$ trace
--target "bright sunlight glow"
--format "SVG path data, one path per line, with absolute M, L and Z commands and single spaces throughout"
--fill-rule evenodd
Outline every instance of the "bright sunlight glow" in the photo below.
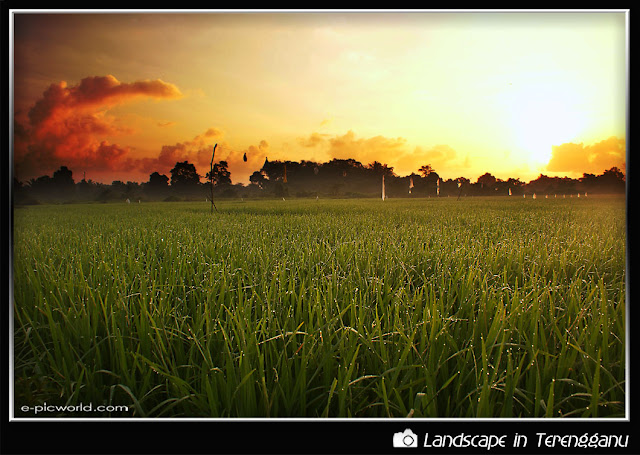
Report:
M 542 84 L 526 84 L 520 88 L 511 86 L 512 92 L 505 97 L 505 108 L 513 140 L 515 151 L 526 156 L 525 160 L 531 165 L 538 166 L 547 164 L 551 158 L 552 146 L 572 141 L 581 133 L 585 123 L 584 114 L 581 108 L 576 95 L 567 86 L 546 86 Z

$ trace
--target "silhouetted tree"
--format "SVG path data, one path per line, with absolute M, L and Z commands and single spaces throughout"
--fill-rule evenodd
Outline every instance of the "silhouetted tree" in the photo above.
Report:
M 442 179 L 429 163 L 419 168 L 420 175 L 414 173 L 402 177 L 395 174 L 392 166 L 376 161 L 365 165 L 353 159 L 333 159 L 324 163 L 309 161 L 270 161 L 266 158 L 261 170 L 252 173 L 247 187 L 241 184 L 232 185 L 228 163 L 223 161 L 211 166 L 212 171 L 206 174 L 207 180 L 213 174 L 214 187 L 219 197 L 248 197 L 271 196 L 284 197 L 294 193 L 297 197 L 309 197 L 322 194 L 343 197 L 380 196 L 381 176 L 385 175 L 386 194 L 395 197 L 423 197 L 436 195 L 439 180 L 440 196 L 489 195 L 493 196 L 520 195 L 527 193 L 569 195 L 578 192 L 609 193 L 624 193 L 626 186 L 624 169 L 613 167 L 598 175 L 587 173 L 577 180 L 567 177 L 550 177 L 543 174 L 526 184 L 518 179 L 510 178 L 504 181 L 495 177 L 488 172 L 480 176 L 474 184 L 464 177 L 446 180 Z M 13 187 L 16 204 L 48 202 L 95 200 L 105 202 L 127 199 L 137 200 L 141 194 L 166 200 L 182 200 L 185 195 L 200 198 L 211 194 L 202 183 L 193 163 L 177 162 L 171 172 L 171 178 L 157 172 L 150 174 L 149 181 L 141 185 L 136 182 L 115 180 L 109 185 L 82 180 L 75 185 L 72 171 L 66 166 L 61 166 L 51 177 L 44 175 L 24 183 L 14 178 Z M 410 196 L 409 191 L 409 181 L 414 181 Z M 165 197 L 175 192 L 169 199 Z
M 612 167 L 611 169 L 604 171 L 602 175 L 598 179 L 602 185 L 602 189 L 606 192 L 624 192 L 626 188 L 626 181 L 624 173 L 620 169 L 616 167 Z
M 289 194 L 288 190 L 285 185 L 284 185 L 279 181 L 274 184 L 274 195 L 277 197 L 285 197 L 289 196 Z
M 284 172 L 286 162 L 278 161 L 270 161 L 266 160 L 263 166 L 260 170 L 267 177 L 269 181 L 274 182 L 278 180 L 283 180 L 285 171 Z
M 44 175 L 34 179 L 30 179 L 29 184 L 30 188 L 37 192 L 46 192 L 51 191 L 52 187 L 52 179 L 49 175 Z
M 143 185 L 143 191 L 146 196 L 152 199 L 163 199 L 167 197 L 170 191 L 168 183 L 169 183 L 169 179 L 167 176 L 156 171 L 149 175 L 149 181 Z
M 263 188 L 266 179 L 264 175 L 264 174 L 259 171 L 255 171 L 249 178 L 249 181 L 253 184 L 258 186 L 261 188 Z
M 150 187 L 156 189 L 167 188 L 168 186 L 169 178 L 165 175 L 157 172 L 153 172 L 155 173 L 150 174 L 149 180 L 147 184 Z
M 472 189 L 470 179 L 463 177 L 459 177 L 453 180 L 456 184 L 457 188 L 456 193 L 457 198 L 461 198 L 459 197 L 464 196 L 470 195 L 469 194 Z
M 541 173 L 538 178 L 529 182 L 527 186 L 528 191 L 538 194 L 552 194 L 557 193 L 558 188 L 560 185 L 556 178 L 552 178 L 547 176 Z
M 53 174 L 53 184 L 59 188 L 63 188 L 67 189 L 74 186 L 74 181 L 72 175 L 72 171 L 65 166 L 61 166 L 59 170 L 55 171 Z
M 12 195 L 14 203 L 18 205 L 29 205 L 36 204 L 39 202 L 31 196 L 30 192 L 31 188 L 15 177 L 13 179 L 13 191 Z
M 83 176 L 83 178 L 80 182 L 76 183 L 75 187 L 76 199 L 80 201 L 88 201 L 95 200 L 101 191 L 100 185 L 90 179 L 86 180 Z
M 13 179 L 13 190 L 16 191 L 17 191 L 23 188 L 24 184 L 19 180 L 15 177 Z
M 512 189 L 512 194 L 521 194 L 522 189 L 524 186 L 526 184 L 518 179 L 510 178 L 507 181 L 508 187 Z
M 54 195 L 60 200 L 68 201 L 73 197 L 75 190 L 75 184 L 72 175 L 72 171 L 65 166 L 61 166 L 58 170 L 53 173 L 53 177 L 50 181 Z
M 393 171 L 393 167 L 391 167 L 386 164 L 381 163 L 377 161 L 375 161 L 367 165 L 367 169 L 371 170 L 376 176 L 382 177 L 383 174 L 387 177 L 395 176 L 395 173 Z
M 419 171 L 422 175 L 423 177 L 427 177 L 433 170 L 432 166 L 429 164 L 427 164 L 420 167 Z
M 439 174 L 431 167 L 431 171 L 422 179 L 425 191 L 422 195 L 432 196 L 437 196 L 438 181 L 440 178 Z
M 478 178 L 477 182 L 485 187 L 492 188 L 495 184 L 497 180 L 493 175 L 487 172 Z
M 626 187 L 624 174 L 618 167 L 612 167 L 611 169 L 604 171 L 602 175 L 597 176 L 593 174 L 586 173 L 579 179 L 581 191 L 589 191 L 595 193 L 621 193 L 625 191 Z
M 196 170 L 195 166 L 187 161 L 182 162 L 177 162 L 173 169 L 171 169 L 171 187 L 178 190 L 193 190 L 198 187 L 200 181 L 200 177 Z
M 215 186 L 222 185 L 230 185 L 231 183 L 230 173 L 228 169 L 228 163 L 223 160 L 213 165 L 213 176 L 211 176 L 211 171 L 206 173 L 206 179 L 209 180 L 213 177 L 213 182 Z

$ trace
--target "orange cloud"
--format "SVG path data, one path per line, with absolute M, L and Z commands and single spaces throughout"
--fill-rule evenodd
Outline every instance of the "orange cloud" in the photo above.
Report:
M 83 78 L 78 85 L 69 87 L 65 81 L 50 86 L 29 112 L 29 117 L 32 125 L 39 125 L 49 120 L 59 121 L 67 116 L 76 114 L 83 109 L 91 109 L 111 107 L 123 102 L 139 97 L 147 97 L 173 99 L 182 97 L 181 92 L 175 85 L 158 80 L 148 80 L 131 83 L 123 83 L 119 81 L 112 75 Z
M 195 137 L 191 140 L 177 143 L 173 145 L 163 145 L 157 157 L 150 157 L 129 161 L 128 164 L 147 176 L 156 171 L 167 175 L 177 162 L 188 161 L 194 165 L 197 171 L 202 178 L 209 172 L 214 142 L 217 143 L 215 155 L 215 162 L 226 161 L 230 172 L 233 183 L 248 183 L 250 174 L 261 168 L 270 150 L 269 143 L 265 140 L 261 140 L 258 145 L 251 145 L 244 149 L 236 149 L 225 141 L 221 140 L 224 134 L 220 129 L 210 128 L 206 132 Z M 243 161 L 246 154 L 247 161 Z
M 349 130 L 345 135 L 330 137 L 325 134 L 313 133 L 307 137 L 298 139 L 298 144 L 307 148 L 321 148 L 326 154 L 328 159 L 354 159 L 364 164 L 368 164 L 374 161 L 378 161 L 390 164 L 395 161 L 398 156 L 405 153 L 406 139 L 400 137 L 396 138 L 387 138 L 383 136 L 377 136 L 369 138 L 357 138 L 353 131 Z
M 31 177 L 45 173 L 50 173 L 62 165 L 87 171 L 94 171 L 94 175 L 121 169 L 129 169 L 133 162 L 128 156 L 130 149 L 125 146 L 107 143 L 105 138 L 130 134 L 133 130 L 117 125 L 114 117 L 107 114 L 108 108 L 139 98 L 178 99 L 183 95 L 175 85 L 159 80 L 151 80 L 123 83 L 111 75 L 84 78 L 78 85 L 70 86 L 64 81 L 50 85 L 21 122 L 16 118 L 14 158 L 16 178 Z
M 413 152 L 404 154 L 397 159 L 398 170 L 403 170 L 407 173 L 413 172 L 417 172 L 422 165 L 430 164 L 435 171 L 439 173 L 455 170 L 457 172 L 469 167 L 468 160 L 460 160 L 456 151 L 448 145 L 437 145 L 428 149 L 425 149 L 419 146 L 415 148 Z
M 167 173 L 172 169 L 177 162 L 188 161 L 194 164 L 199 174 L 203 177 L 209 169 L 214 145 L 212 141 L 221 139 L 224 135 L 223 131 L 216 128 L 210 128 L 202 134 L 196 136 L 191 140 L 177 143 L 173 145 L 163 145 L 157 157 L 153 158 L 149 157 L 137 159 L 130 163 L 135 168 L 142 173 L 149 174 L 154 172 Z M 219 161 L 220 151 L 223 147 L 221 143 L 216 150 L 216 161 Z
M 224 143 L 220 155 L 216 152 L 216 161 L 225 160 L 228 164 L 228 168 L 231 173 L 231 178 L 233 183 L 249 183 L 249 176 L 254 172 L 260 169 L 263 165 L 265 160 L 268 156 L 270 150 L 270 146 L 266 140 L 261 140 L 258 145 L 251 145 L 245 149 L 237 151 L 233 150 Z M 247 158 L 246 163 L 244 160 L 245 153 Z
M 380 135 L 368 138 L 357 138 L 353 131 L 349 130 L 345 135 L 331 137 L 328 135 L 315 132 L 306 137 L 298 138 L 298 144 L 302 147 L 323 153 L 330 159 L 334 158 L 343 159 L 352 158 L 366 165 L 374 161 L 378 161 L 394 167 L 394 171 L 400 175 L 407 175 L 418 170 L 423 164 L 430 164 L 437 172 L 446 171 L 461 172 L 469 167 L 468 157 L 461 158 L 454 149 L 448 145 L 439 145 L 426 149 L 419 146 L 412 150 L 409 149 L 406 139 L 401 137 L 389 138 Z
M 586 146 L 583 144 L 567 143 L 557 146 L 552 146 L 552 156 L 546 168 L 548 172 L 562 172 L 579 174 L 586 173 L 600 173 L 615 166 L 620 167 L 624 167 L 626 160 L 626 140 L 615 137 L 611 137 L 595 144 Z
M 314 132 L 307 138 L 298 138 L 298 143 L 302 146 L 308 148 L 319 146 L 326 144 L 328 135 L 326 134 L 322 134 Z
M 403 153 L 406 145 L 406 139 L 400 137 L 396 138 L 388 138 L 381 136 L 377 136 L 369 138 L 356 139 L 354 132 L 350 130 L 344 135 L 330 139 L 328 153 L 332 158 L 345 159 L 353 158 L 365 164 L 377 161 L 388 163 L 395 160 L 398 154 Z
M 211 140 L 220 139 L 224 136 L 224 132 L 222 130 L 215 128 L 209 128 L 206 132 L 202 134 L 195 137 L 189 144 L 194 145 L 199 145 L 201 146 L 211 141 Z

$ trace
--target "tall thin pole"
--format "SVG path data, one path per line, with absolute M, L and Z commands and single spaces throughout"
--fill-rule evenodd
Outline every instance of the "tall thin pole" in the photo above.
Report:
M 214 182 L 213 167 L 215 152 L 217 146 L 217 142 L 213 148 L 212 157 L 210 165 L 210 172 L 209 176 L 210 184 L 210 188 L 211 208 L 211 212 L 213 215 L 214 207 L 217 213 L 217 208 L 215 205 L 213 198 L 213 190 Z

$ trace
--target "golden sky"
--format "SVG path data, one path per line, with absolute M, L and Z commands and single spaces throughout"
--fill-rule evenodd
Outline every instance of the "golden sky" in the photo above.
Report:
M 227 159 L 233 183 L 248 183 L 248 175 L 260 168 L 265 159 L 327 161 L 333 158 L 352 158 L 366 164 L 375 160 L 391 165 L 400 176 L 415 172 L 428 163 L 444 178 L 466 177 L 474 181 L 486 171 L 503 180 L 512 177 L 528 181 L 540 174 L 579 177 L 585 172 L 597 173 L 626 163 L 627 63 L 627 12 L 621 10 L 589 12 L 445 12 L 441 11 L 331 12 L 229 12 L 223 11 L 74 13 L 62 11 L 43 13 L 14 10 L 14 166 L 16 177 L 27 180 L 68 165 L 78 182 L 85 171 L 87 178 L 108 183 L 115 179 L 145 182 L 154 170 L 167 174 L 177 161 L 190 160 L 203 176 L 208 168 L 213 144 L 218 143 L 216 159 Z

